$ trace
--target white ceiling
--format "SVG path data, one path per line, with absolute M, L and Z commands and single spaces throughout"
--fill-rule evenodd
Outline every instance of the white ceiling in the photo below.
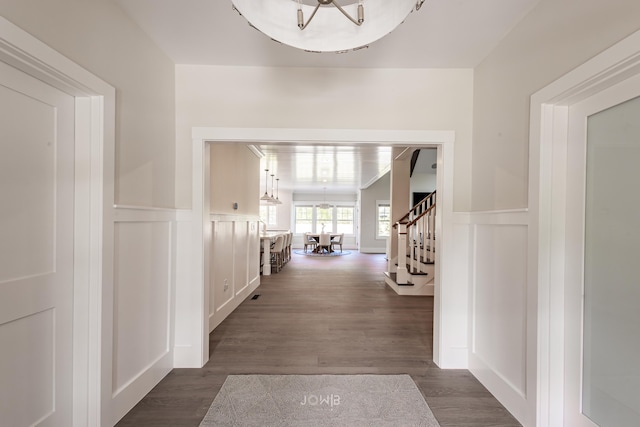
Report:
M 279 178 L 278 187 L 282 190 L 303 193 L 320 193 L 326 187 L 328 193 L 355 193 L 357 189 L 363 187 L 386 173 L 389 169 L 391 157 L 391 147 L 361 146 L 332 146 L 264 145 L 259 147 L 265 156 L 261 163 L 262 170 L 261 181 L 261 194 L 264 193 L 265 185 L 264 179 L 265 175 L 264 169 L 269 169 L 267 187 L 270 195 L 272 191 L 270 174 L 275 174 L 274 178 Z
M 275 42 L 248 25 L 247 21 L 232 9 L 231 0 L 114 0 L 138 24 L 175 63 L 229 66 L 317 67 L 360 68 L 474 68 L 498 43 L 540 0 L 427 0 L 419 11 L 414 12 L 392 33 L 364 49 L 347 53 L 309 53 Z M 277 146 L 261 146 L 266 156 L 262 165 L 276 171 L 279 188 L 297 192 L 322 192 L 325 186 L 328 192 L 354 192 L 381 174 L 390 164 L 390 149 L 378 147 L 323 147 Z M 337 0 L 344 5 L 355 0 Z M 264 170 L 260 192 L 264 191 Z M 297 19 L 293 16 L 282 19 Z
M 232 9 L 231 0 L 112 0 L 121 5 L 127 14 L 178 64 L 196 64 L 252 66 L 306 67 L 405 68 L 474 68 L 539 0 L 427 0 L 419 11 L 413 13 L 392 33 L 365 49 L 344 54 L 327 53 L 321 54 L 304 52 L 273 41 L 248 25 L 247 21 Z M 346 5 L 354 0 L 338 0 Z M 296 16 L 289 17 L 295 22 Z

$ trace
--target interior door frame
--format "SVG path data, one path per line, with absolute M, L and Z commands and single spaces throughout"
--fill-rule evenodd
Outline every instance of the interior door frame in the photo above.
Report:
M 113 224 L 111 216 L 114 197 L 115 99 L 115 89 L 105 82 L 7 20 L 0 16 L 0 60 L 70 95 L 75 97 L 74 232 L 73 375 L 73 426 L 89 426 L 110 425 L 111 355 L 112 306 Z
M 567 239 L 566 230 L 567 226 L 566 209 L 568 161 L 567 146 L 573 135 L 569 130 L 569 111 L 570 107 L 632 77 L 640 75 L 640 30 L 621 41 L 531 96 L 529 164 L 529 208 L 531 219 L 529 230 L 528 280 L 537 289 L 537 319 L 529 319 L 537 325 L 536 372 L 536 425 L 541 427 L 564 425 L 564 370 L 565 262 Z
M 233 128 L 193 127 L 192 132 L 192 178 L 193 222 L 191 248 L 191 289 L 182 288 L 177 291 L 196 299 L 191 311 L 194 320 L 190 328 L 192 335 L 181 338 L 189 344 L 189 354 L 185 356 L 191 367 L 202 367 L 209 359 L 209 333 L 208 324 L 209 302 L 209 262 L 211 241 L 210 234 L 209 168 L 210 144 L 232 142 L 257 145 L 270 143 L 340 145 L 365 144 L 422 148 L 436 146 L 438 150 L 438 187 L 439 201 L 437 207 L 437 232 L 442 236 L 453 236 L 453 184 L 455 131 L 403 130 L 264 128 Z M 456 267 L 456 256 L 453 252 L 452 237 L 440 240 L 441 268 L 436 268 L 434 298 L 434 328 L 433 361 L 443 369 L 467 369 L 467 348 L 461 348 L 454 343 L 467 340 L 466 322 L 448 313 L 456 313 L 461 302 L 468 297 L 439 284 L 453 280 Z

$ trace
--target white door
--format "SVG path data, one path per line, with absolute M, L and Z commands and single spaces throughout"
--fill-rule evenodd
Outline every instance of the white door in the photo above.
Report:
M 564 425 L 574 427 L 586 426 L 621 427 L 640 425 L 640 306 L 640 275 L 637 267 L 640 262 L 640 77 L 633 77 L 569 108 L 569 143 L 567 149 L 567 197 L 565 295 L 565 334 Z
M 72 426 L 72 343 L 74 152 L 74 98 L 0 61 L 0 424 L 8 426 Z

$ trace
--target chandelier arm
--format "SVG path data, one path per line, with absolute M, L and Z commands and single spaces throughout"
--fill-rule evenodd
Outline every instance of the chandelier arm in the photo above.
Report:
M 298 10 L 298 27 L 301 29 L 299 30 L 303 30 L 307 27 L 314 17 L 320 6 L 320 3 L 318 3 L 306 23 L 304 23 L 304 20 L 301 9 Z
M 357 20 L 355 19 L 350 15 L 342 8 L 340 4 L 339 4 L 334 0 L 332 0 L 331 3 L 346 17 L 357 26 L 361 26 L 364 21 L 359 19 Z

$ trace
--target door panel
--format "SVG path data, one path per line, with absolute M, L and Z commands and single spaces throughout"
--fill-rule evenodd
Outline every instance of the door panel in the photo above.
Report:
M 74 108 L 74 98 L 5 64 L 0 62 L 0 394 L 0 419 L 8 425 L 71 425 L 72 407 L 72 324 L 73 280 Z
M 565 302 L 565 426 L 611 426 L 619 427 L 640 425 L 640 371 L 637 360 L 640 349 L 640 309 L 640 289 L 635 266 L 640 253 L 637 248 L 640 231 L 637 221 L 640 216 L 640 197 L 637 188 L 640 172 L 640 98 L 630 99 L 640 94 L 640 78 L 635 77 L 602 92 L 571 108 L 570 112 L 568 149 Z
M 583 355 L 583 413 L 599 424 L 619 427 L 640 425 L 640 366 L 637 362 L 640 354 L 640 308 L 640 290 L 637 267 L 639 251 L 640 229 L 638 222 L 640 215 L 640 195 L 637 185 L 640 180 L 640 98 L 636 98 L 589 117 L 587 131 L 587 146 L 585 236 L 584 306 L 583 323 L 584 336 Z

